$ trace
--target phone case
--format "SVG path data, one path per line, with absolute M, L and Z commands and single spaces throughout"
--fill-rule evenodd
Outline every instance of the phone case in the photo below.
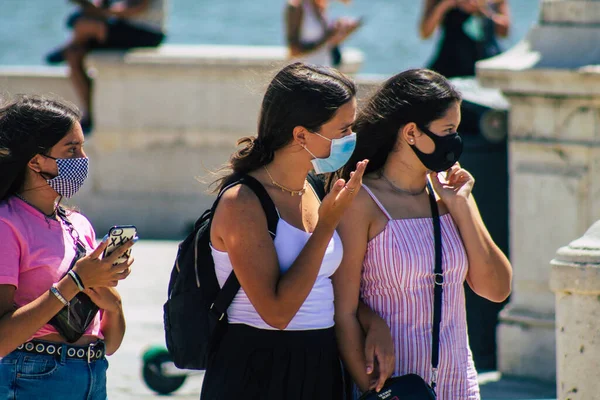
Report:
M 137 230 L 135 226 L 131 225 L 120 225 L 118 226 L 114 226 L 109 230 L 108 237 L 108 244 L 106 249 L 104 250 L 103 257 L 104 258 L 108 256 L 115 250 L 120 246 L 132 239 L 137 235 Z M 131 253 L 131 249 L 128 250 L 121 256 L 116 260 L 115 264 L 123 263 L 130 257 Z

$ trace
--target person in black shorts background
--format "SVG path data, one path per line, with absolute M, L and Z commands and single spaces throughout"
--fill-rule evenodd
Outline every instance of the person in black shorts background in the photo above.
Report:
M 125 0 L 121 1 L 99 0 L 92 2 L 88 0 L 70 0 L 80 6 L 81 10 L 68 18 L 67 25 L 71 27 L 73 34 L 66 44 L 51 52 L 46 57 L 46 61 L 51 64 L 56 64 L 66 61 L 70 67 L 70 78 L 81 101 L 81 106 L 83 113 L 81 123 L 83 131 L 87 134 L 91 132 L 93 125 L 91 101 L 92 82 L 85 69 L 84 65 L 85 57 L 90 51 L 98 49 L 124 50 L 137 47 L 155 47 L 161 44 L 165 37 L 164 27 L 166 0 Z

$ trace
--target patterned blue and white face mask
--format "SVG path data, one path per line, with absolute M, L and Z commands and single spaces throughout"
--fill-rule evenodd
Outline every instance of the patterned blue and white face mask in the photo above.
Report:
M 55 178 L 47 179 L 48 184 L 60 195 L 66 198 L 70 198 L 78 192 L 84 183 L 88 175 L 89 165 L 89 160 L 87 157 L 79 158 L 72 158 L 64 159 L 44 156 L 55 160 L 58 168 L 58 174 Z

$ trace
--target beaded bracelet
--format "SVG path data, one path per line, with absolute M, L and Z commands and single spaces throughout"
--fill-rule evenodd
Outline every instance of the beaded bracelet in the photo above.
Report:
M 80 291 L 83 291 L 85 288 L 81 279 L 77 273 L 73 270 L 72 269 L 68 271 L 68 275 L 70 276 L 77 286 Z

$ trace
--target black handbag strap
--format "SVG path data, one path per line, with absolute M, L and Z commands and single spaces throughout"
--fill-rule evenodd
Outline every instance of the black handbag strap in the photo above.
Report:
M 67 228 L 70 234 L 73 239 L 75 245 L 75 249 L 76 253 L 74 258 L 69 269 L 73 268 L 76 262 L 87 254 L 87 249 L 85 245 L 84 245 L 78 232 L 68 218 L 66 210 L 63 207 L 59 206 L 56 209 L 56 213 Z
M 439 343 L 440 327 L 442 315 L 442 297 L 443 287 L 442 285 L 444 280 L 442 266 L 442 243 L 440 217 L 436 198 L 431 184 L 428 180 L 427 184 L 431 209 L 433 222 L 433 226 L 435 246 L 434 290 L 433 328 L 432 341 L 432 357 L 431 361 L 433 373 L 431 386 L 435 389 L 437 378 L 437 369 L 439 362 Z
M 245 185 L 251 189 L 258 198 L 265 213 L 267 219 L 268 229 L 271 236 L 274 239 L 276 235 L 277 226 L 279 219 L 279 215 L 274 203 L 261 183 L 254 178 L 248 175 L 243 175 L 238 179 L 234 180 L 221 191 L 216 199 L 212 209 L 212 215 L 214 215 L 218 202 L 226 190 L 239 184 Z M 239 282 L 233 270 L 218 294 L 214 302 L 211 306 L 211 311 L 221 320 L 225 315 L 227 310 L 240 288 Z M 210 223 L 212 225 L 212 216 Z M 210 231 L 210 224 L 208 230 Z

